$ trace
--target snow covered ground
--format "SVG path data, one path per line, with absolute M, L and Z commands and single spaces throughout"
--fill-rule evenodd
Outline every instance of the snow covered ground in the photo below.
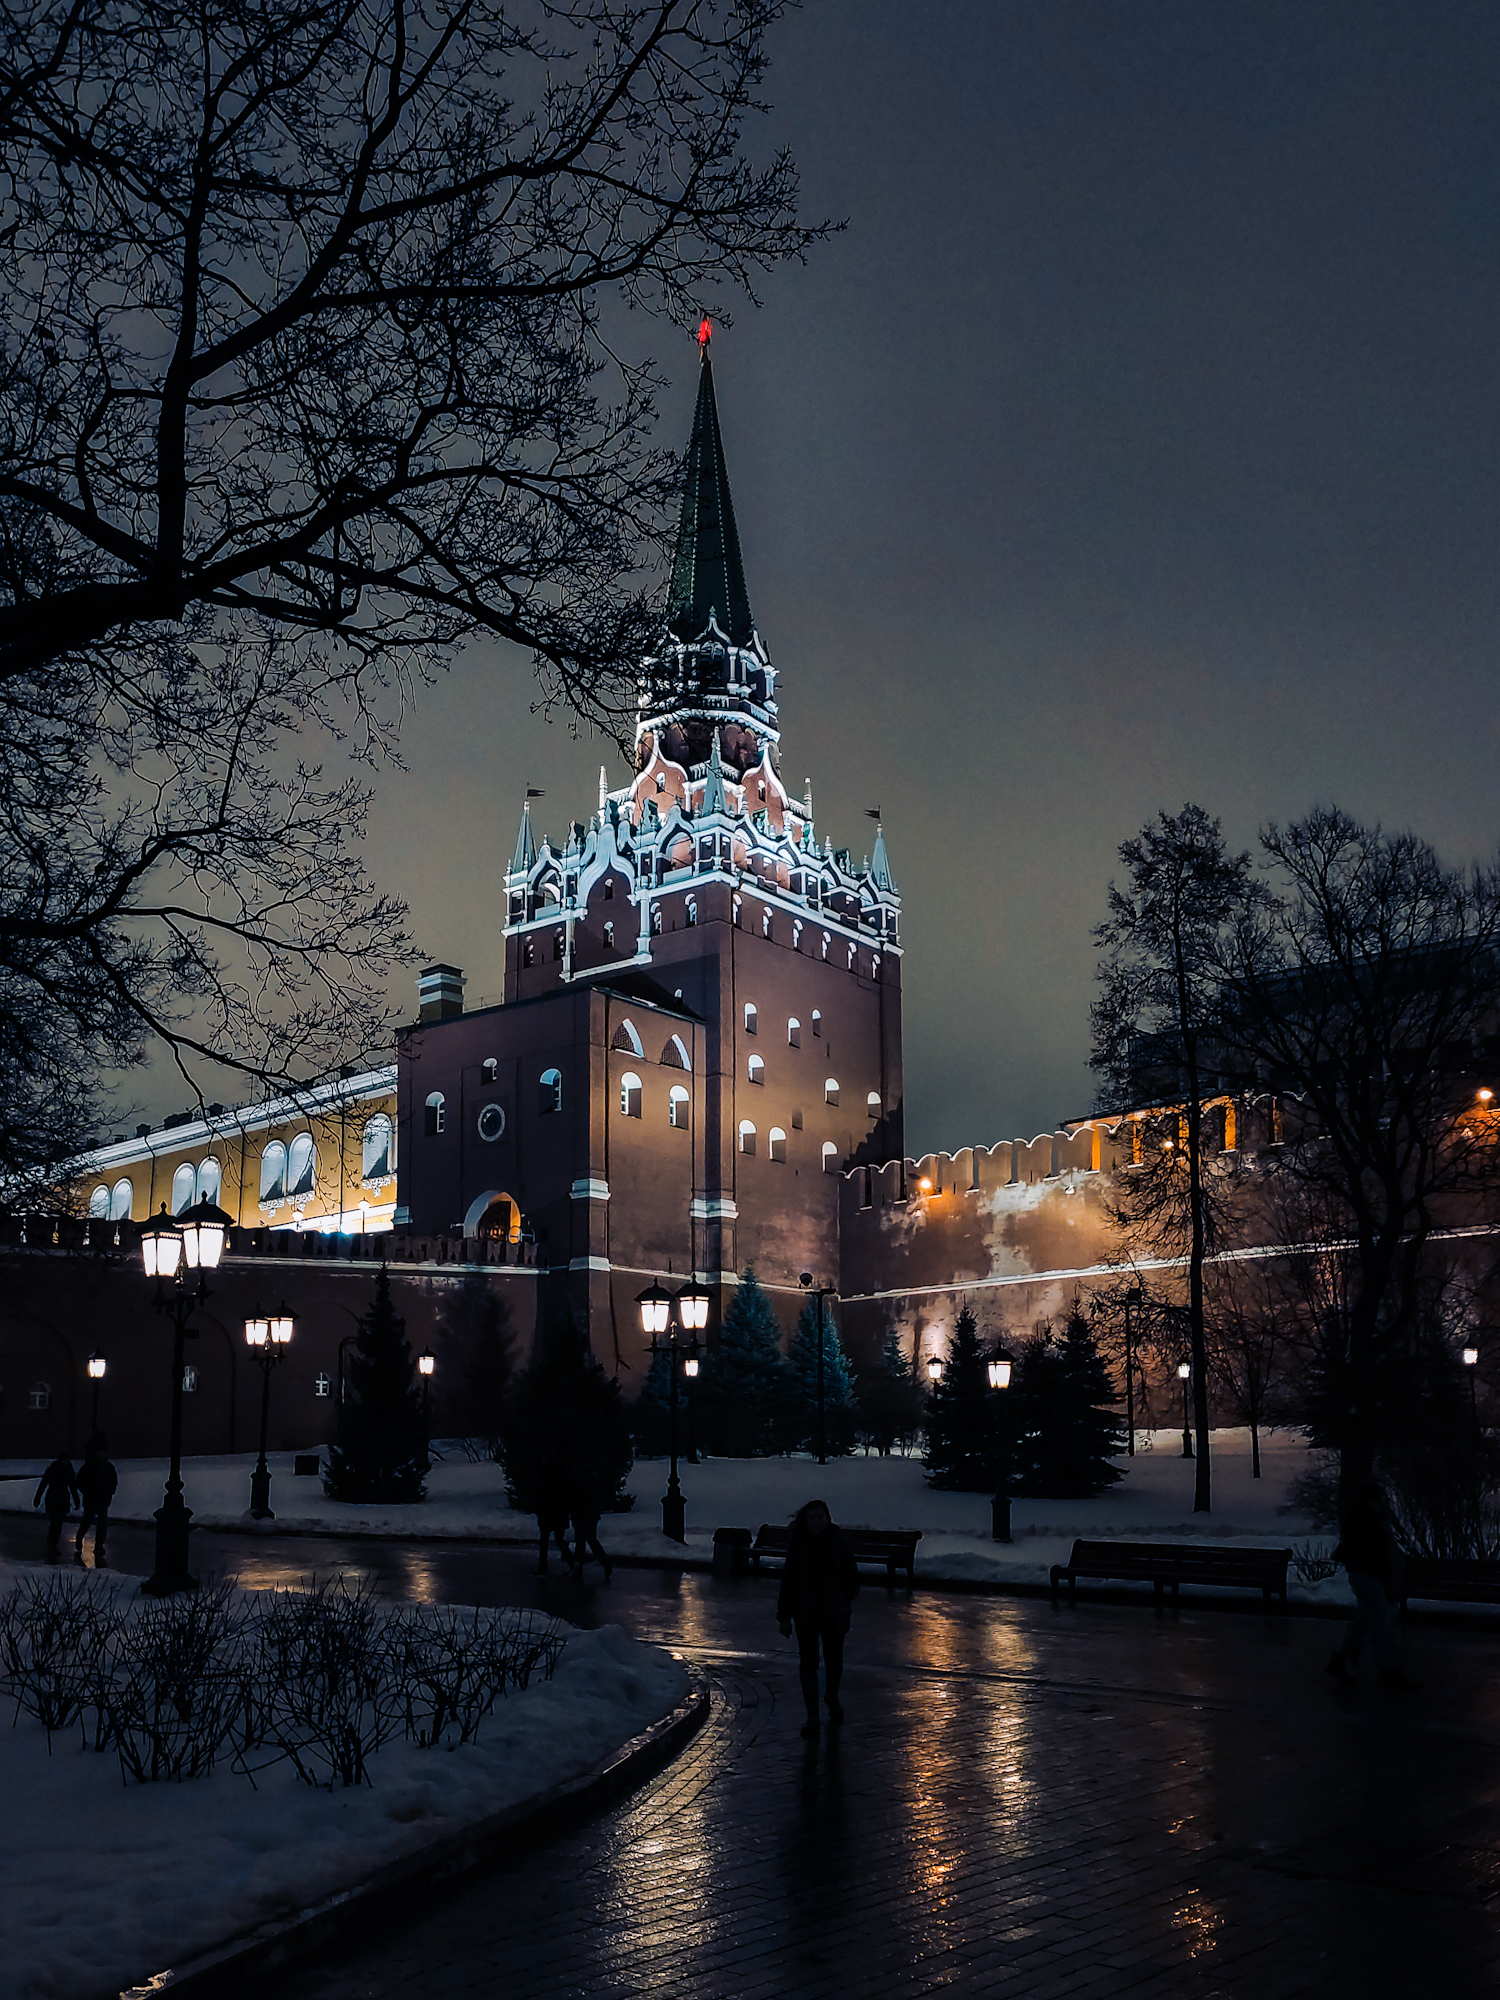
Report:
M 1289 1484 L 1309 1463 L 1300 1433 L 1278 1433 L 1262 1439 L 1262 1479 L 1252 1479 L 1248 1430 L 1229 1429 L 1212 1433 L 1213 1508 L 1208 1515 L 1193 1514 L 1194 1465 L 1181 1457 L 1181 1430 L 1139 1433 L 1136 1457 L 1118 1459 L 1123 1481 L 1095 1500 L 1013 1502 L 1013 1544 L 992 1541 L 987 1495 L 936 1492 L 926 1484 L 918 1458 L 851 1456 L 820 1468 L 807 1457 L 748 1461 L 720 1459 L 680 1467 L 687 1504 L 689 1556 L 708 1559 L 715 1527 L 785 1522 L 805 1499 L 825 1497 L 836 1520 L 877 1528 L 921 1528 L 917 1573 L 930 1579 L 1045 1582 L 1051 1565 L 1065 1560 L 1075 1537 L 1241 1540 L 1284 1546 L 1316 1538 L 1305 1515 L 1285 1512 Z M 501 1469 L 453 1455 L 433 1467 L 427 1501 L 419 1505 L 351 1506 L 326 1499 L 317 1478 L 293 1476 L 290 1453 L 272 1457 L 274 1530 L 533 1540 L 534 1522 L 507 1509 Z M 660 1498 L 669 1471 L 665 1460 L 642 1460 L 630 1476 L 637 1504 L 629 1514 L 605 1517 L 601 1530 L 606 1548 L 623 1553 L 671 1558 L 683 1552 L 661 1534 Z M 201 1526 L 242 1527 L 253 1457 L 191 1459 L 183 1467 L 187 1498 Z M 115 1518 L 148 1522 L 162 1495 L 164 1461 L 123 1461 Z M 0 1511 L 29 1511 L 32 1487 L 20 1481 L 0 1481 Z M 1304 1593 L 1323 1600 L 1343 1598 L 1341 1575 Z
M 123 1785 L 116 1755 L 80 1749 L 77 1730 L 52 1738 L 28 1715 L 0 1733 L 0 1906 L 5 1909 L 4 2000 L 74 2000 L 136 1982 L 247 1929 L 298 1910 L 408 1852 L 591 1768 L 686 1697 L 688 1676 L 667 1654 L 611 1628 L 570 1632 L 556 1676 L 500 1701 L 469 1746 L 429 1749 L 394 1741 L 375 1753 L 370 1787 L 330 1792 L 304 1785 L 285 1762 L 259 1775 L 258 1788 L 226 1766 L 181 1784 Z M 134 1592 L 134 1581 L 98 1577 L 90 1587 Z M 0 1563 L 0 1590 L 9 1590 L 22 1569 Z

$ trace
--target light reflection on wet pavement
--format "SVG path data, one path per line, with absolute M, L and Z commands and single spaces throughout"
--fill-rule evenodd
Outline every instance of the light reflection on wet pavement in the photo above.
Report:
M 194 1541 L 196 1565 L 259 1588 L 346 1566 L 391 1596 L 541 1607 L 582 1626 L 614 1621 L 691 1659 L 715 1690 L 711 1722 L 667 1770 L 611 1812 L 275 1981 L 278 2000 L 458 2000 L 465 1995 L 733 2000 L 956 1993 L 1026 1996 L 1187 1995 L 1490 1995 L 1500 1972 L 1500 1713 L 1495 1637 L 1419 1628 L 1406 1635 L 1407 1666 L 1427 1683 L 1421 1697 L 1337 1687 L 1320 1672 L 1335 1628 L 1316 1620 L 904 1592 L 867 1584 L 854 1611 L 843 1729 L 803 1747 L 793 1648 L 774 1629 L 774 1581 L 617 1569 L 610 1584 L 531 1576 L 534 1552 L 493 1546 L 203 1534 Z M 116 1528 L 110 1555 L 126 1572 L 150 1569 L 150 1532 Z M 0 1520 L 0 1553 L 38 1556 L 42 1524 Z

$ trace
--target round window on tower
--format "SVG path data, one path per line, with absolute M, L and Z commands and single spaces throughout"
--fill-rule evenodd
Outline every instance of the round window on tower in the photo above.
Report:
M 484 1106 L 479 1113 L 477 1121 L 478 1136 L 483 1142 L 492 1143 L 498 1141 L 505 1131 L 506 1119 L 503 1107 L 496 1102 Z

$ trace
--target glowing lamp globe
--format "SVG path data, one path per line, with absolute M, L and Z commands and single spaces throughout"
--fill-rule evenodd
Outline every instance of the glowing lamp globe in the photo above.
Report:
M 90 1379 L 97 1381 L 104 1378 L 106 1371 L 106 1358 L 97 1354 L 91 1354 L 87 1360 L 87 1372 Z
M 187 1210 L 180 1219 L 184 1257 L 188 1269 L 210 1270 L 216 1268 L 220 1260 L 232 1218 L 215 1204 L 205 1198 Z
M 1179 1364 L 1177 1371 L 1179 1379 L 1185 1381 L 1189 1379 L 1191 1374 L 1191 1363 L 1184 1361 Z
M 1009 1354 L 999 1353 L 991 1358 L 988 1364 L 988 1377 L 991 1388 L 997 1390 L 1007 1389 L 1011 1382 L 1013 1363 Z
M 653 1337 L 665 1332 L 669 1323 L 673 1296 L 656 1282 L 637 1296 L 636 1302 L 640 1311 L 643 1332 Z
M 284 1346 L 290 1343 L 293 1335 L 295 1316 L 287 1311 L 283 1305 L 282 1313 L 269 1317 L 268 1325 L 270 1342 L 274 1346 Z
M 429 1378 L 433 1375 L 435 1367 L 435 1358 L 431 1352 L 425 1352 L 418 1357 L 417 1365 L 419 1373 L 425 1378 Z
M 1462 1351 L 1462 1359 L 1465 1366 L 1470 1367 L 1476 1367 L 1479 1357 L 1479 1352 L 1476 1347 L 1466 1346 Z
M 681 1322 L 686 1330 L 697 1333 L 703 1330 L 707 1324 L 712 1295 L 704 1288 L 691 1281 L 677 1295 L 677 1304 Z
M 688 1355 L 683 1362 L 683 1374 L 689 1379 L 696 1379 L 699 1373 L 700 1363 L 699 1358 L 695 1355 Z
M 267 1346 L 270 1336 L 269 1328 L 270 1324 L 266 1318 L 257 1316 L 246 1319 L 244 1323 L 245 1338 L 252 1348 L 263 1348 Z
M 934 1383 L 939 1382 L 942 1377 L 944 1366 L 942 1357 L 937 1354 L 932 1354 L 927 1358 L 926 1369 L 930 1380 Z
M 164 1279 L 174 1277 L 184 1248 L 181 1234 L 168 1215 L 164 1202 L 158 1215 L 142 1229 L 140 1244 L 146 1276 Z

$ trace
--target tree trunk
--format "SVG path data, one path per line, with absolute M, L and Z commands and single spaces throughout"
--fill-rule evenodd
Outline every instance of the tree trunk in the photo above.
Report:
M 1203 1270 L 1206 1252 L 1201 1169 L 1202 1121 L 1195 1045 L 1187 1039 L 1188 1065 L 1188 1155 L 1191 1232 L 1189 1275 L 1189 1306 L 1194 1426 L 1196 1434 L 1196 1463 L 1194 1512 L 1211 1512 L 1211 1474 L 1209 1435 L 1207 1361 L 1204 1322 Z
M 1258 1480 L 1261 1476 L 1260 1454 L 1257 1422 L 1253 1415 L 1250 1424 L 1252 1443 L 1252 1477 Z

